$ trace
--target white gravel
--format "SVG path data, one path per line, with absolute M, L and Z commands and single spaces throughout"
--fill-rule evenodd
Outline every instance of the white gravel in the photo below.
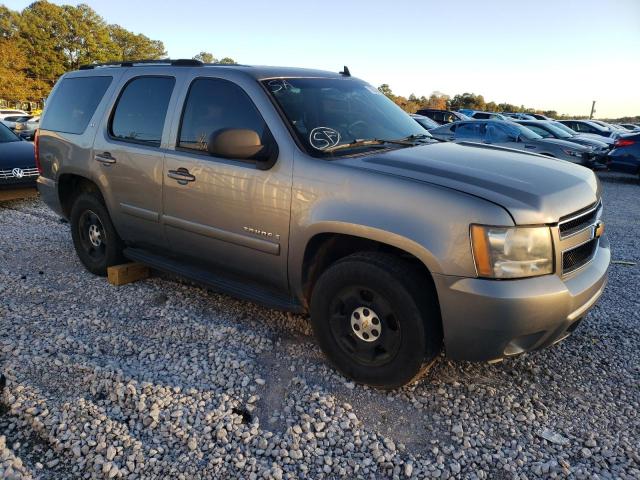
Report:
M 640 478 L 640 374 L 639 291 L 640 184 L 635 178 L 603 173 L 606 221 L 615 259 L 636 262 L 632 265 L 612 264 L 609 284 L 602 299 L 571 338 L 553 348 L 512 359 L 497 365 L 458 363 L 440 359 L 427 377 L 413 385 L 389 394 L 353 384 L 327 366 L 311 335 L 307 320 L 207 291 L 176 278 L 161 276 L 117 288 L 83 270 L 74 253 L 68 227 L 36 199 L 0 204 L 0 370 L 7 378 L 0 400 L 0 478 L 182 478 L 470 478 Z

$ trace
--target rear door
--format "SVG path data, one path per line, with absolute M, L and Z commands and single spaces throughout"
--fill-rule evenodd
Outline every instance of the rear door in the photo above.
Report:
M 110 212 L 117 230 L 124 240 L 137 246 L 167 250 L 167 244 L 160 221 L 162 197 L 165 128 L 169 128 L 166 122 L 178 78 L 174 75 L 153 67 L 133 67 L 123 76 L 120 89 L 105 116 L 94 143 L 94 165 L 99 171 L 110 197 Z
M 264 119 L 264 110 L 271 105 L 260 93 L 258 82 L 242 86 L 235 81 L 211 76 L 200 76 L 198 71 L 193 76 L 187 91 L 178 124 L 173 129 L 176 133 L 175 150 L 167 153 L 165 161 L 163 200 L 163 218 L 166 234 L 173 254 L 187 261 L 212 270 L 242 275 L 276 291 L 288 290 L 287 260 L 292 178 L 292 160 L 290 155 L 281 154 L 272 166 L 259 165 L 254 161 L 241 160 L 210 155 L 207 150 L 207 141 L 211 133 L 225 129 L 251 129 L 258 133 L 264 145 L 272 135 Z M 262 112 L 256 106 L 261 104 Z

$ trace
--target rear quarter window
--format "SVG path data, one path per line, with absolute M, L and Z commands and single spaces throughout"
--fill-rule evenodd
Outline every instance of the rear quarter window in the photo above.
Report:
M 86 129 L 96 109 L 112 81 L 112 76 L 93 76 L 91 77 L 80 77 L 63 79 L 48 103 L 41 127 L 43 130 L 47 130 L 65 133 L 82 134 Z

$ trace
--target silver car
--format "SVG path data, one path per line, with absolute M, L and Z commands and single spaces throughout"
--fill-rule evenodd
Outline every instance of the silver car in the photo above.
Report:
M 442 140 L 458 142 L 475 142 L 500 146 L 561 159 L 589 167 L 597 166 L 596 157 L 592 149 L 572 142 L 553 138 L 544 138 L 531 130 L 515 122 L 505 122 L 497 120 L 474 120 L 465 122 L 458 122 L 440 127 L 429 131 L 434 137 Z
M 308 314 L 320 347 L 339 371 L 361 383 L 385 388 L 398 387 L 418 377 L 443 348 L 451 359 L 491 361 L 552 345 L 572 333 L 604 290 L 611 253 L 602 222 L 601 186 L 592 171 L 575 164 L 480 143 L 462 145 L 434 140 L 422 127 L 373 86 L 348 74 L 304 69 L 201 64 L 193 59 L 140 64 L 91 65 L 62 76 L 49 97 L 35 141 L 41 174 L 37 182 L 43 199 L 52 209 L 70 220 L 71 234 L 78 257 L 89 271 L 104 276 L 109 267 L 130 259 L 272 307 Z

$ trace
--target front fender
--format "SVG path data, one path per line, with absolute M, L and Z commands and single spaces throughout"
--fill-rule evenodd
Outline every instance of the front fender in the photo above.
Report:
M 293 292 L 301 292 L 302 270 L 306 247 L 314 236 L 324 233 L 344 234 L 368 239 L 398 248 L 418 258 L 433 273 L 466 277 L 476 277 L 469 238 L 469 224 L 476 223 L 495 225 L 513 225 L 513 220 L 505 209 L 486 200 L 451 189 L 393 175 L 353 168 L 336 162 L 309 161 L 297 158 L 294 172 L 290 248 L 289 274 Z M 304 168 L 299 168 L 301 162 L 305 162 Z

